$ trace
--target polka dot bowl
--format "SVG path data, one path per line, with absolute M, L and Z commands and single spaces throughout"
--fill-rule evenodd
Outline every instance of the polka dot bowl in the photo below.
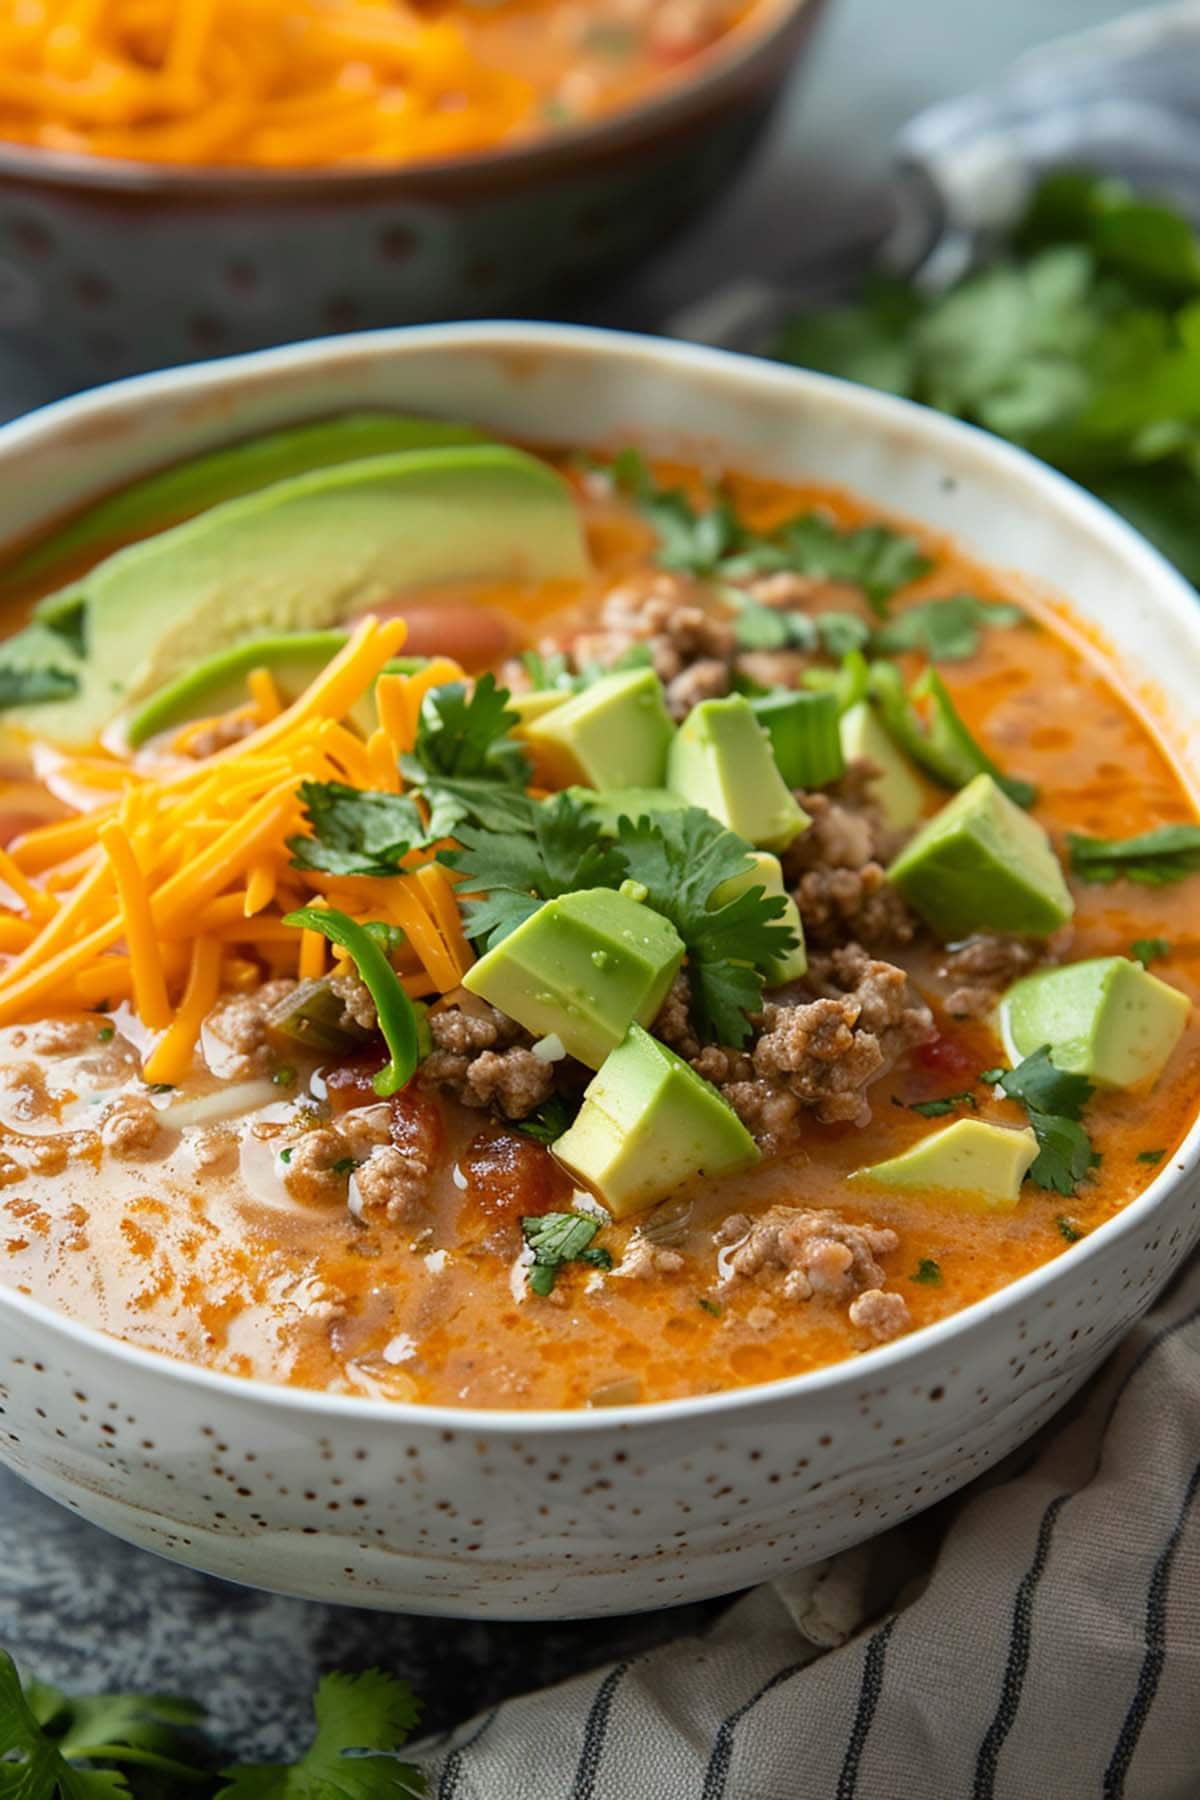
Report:
M 271 171 L 175 167 L 37 150 L 0 141 L 0 329 L 19 352 L 52 366 L 64 386 L 325 333 L 522 308 L 614 273 L 650 253 L 727 184 L 757 140 L 796 60 L 806 47 L 826 0 L 761 0 L 754 18 L 647 101 L 608 117 L 480 154 L 400 166 Z
M 70 1322 L 0 1285 L 0 1457 L 46 1493 L 130 1541 L 234 1580 L 328 1601 L 476 1617 L 563 1617 L 647 1608 L 729 1590 L 826 1556 L 928 1506 L 1009 1452 L 1063 1404 L 1164 1284 L 1200 1233 L 1196 1130 L 1136 1202 L 1052 1263 L 943 1323 L 829 1369 L 758 1388 L 660 1405 L 567 1414 L 462 1411 L 382 1404 L 231 1379 L 130 1347 Z M 462 417 L 525 440 L 616 445 L 632 436 L 660 454 L 719 454 L 731 464 L 798 479 L 816 474 L 956 535 L 972 553 L 1069 592 L 1187 771 L 1200 769 L 1200 616 L 1191 590 L 1120 520 L 1057 475 L 986 436 L 889 397 L 718 352 L 569 328 L 485 323 L 348 337 L 139 378 L 62 403 L 0 431 L 0 543 L 14 541 L 85 498 L 188 453 L 286 422 L 374 404 Z

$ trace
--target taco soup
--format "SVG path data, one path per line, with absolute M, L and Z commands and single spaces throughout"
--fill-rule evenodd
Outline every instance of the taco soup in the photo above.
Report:
M 237 445 L 134 483 L 14 556 L 0 578 L 6 636 L 0 647 L 0 1273 L 6 1284 L 102 1331 L 203 1367 L 338 1393 L 484 1408 L 573 1408 L 661 1400 L 771 1381 L 856 1355 L 943 1318 L 1073 1247 L 1137 1195 L 1171 1159 L 1197 1111 L 1200 831 L 1183 779 L 1101 655 L 1059 606 L 966 559 L 957 546 L 825 486 L 569 449 L 535 454 L 462 425 L 381 413 L 340 416 Z

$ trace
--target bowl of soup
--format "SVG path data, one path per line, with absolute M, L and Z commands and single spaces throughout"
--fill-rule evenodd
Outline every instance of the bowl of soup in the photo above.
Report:
M 1015 1447 L 1076 1389 L 1178 1265 L 1197 1235 L 1197 618 L 1193 592 L 1115 515 L 1022 453 L 917 407 L 827 379 L 707 350 L 561 327 L 461 324 L 355 337 L 145 377 L 56 405 L 0 432 L 1 645 L 0 942 L 0 1456 L 42 1490 L 126 1538 L 219 1575 L 329 1601 L 478 1616 L 567 1616 L 653 1606 L 724 1591 L 823 1557 L 927 1506 Z
M 191 7 L 155 0 L 137 9 L 102 9 L 87 18 L 60 4 L 0 23 L 0 324 L 15 341 L 77 381 L 354 328 L 524 308 L 610 274 L 652 250 L 727 182 L 751 148 L 821 12 L 823 0 L 448 0 L 432 7 L 395 0 L 266 0 Z

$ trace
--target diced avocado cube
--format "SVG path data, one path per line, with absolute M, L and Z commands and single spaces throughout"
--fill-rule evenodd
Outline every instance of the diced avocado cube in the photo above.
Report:
M 787 786 L 777 767 L 769 738 L 744 695 L 700 702 L 687 716 L 671 743 L 667 766 L 667 785 L 691 804 L 702 807 L 749 843 L 767 849 L 785 849 L 810 823 Z
M 561 689 L 537 689 L 523 693 L 510 695 L 507 705 L 509 710 L 517 714 L 520 722 L 514 729 L 514 735 L 522 735 L 524 728 L 563 704 L 571 697 L 568 691 Z
M 1113 955 L 1048 969 L 1022 979 L 1009 989 L 1001 1004 L 1000 1019 L 1006 1043 L 1015 1063 L 1048 1044 L 1056 1067 L 1083 1075 L 1099 1086 L 1122 1088 L 1148 1085 L 1157 1080 L 1185 1028 L 1191 1008 L 1188 997 L 1128 958 Z
M 777 986 L 797 979 L 807 971 L 807 957 L 802 923 L 795 901 L 786 889 L 778 857 L 766 851 L 751 852 L 752 868 L 743 875 L 732 877 L 715 889 L 710 902 L 711 907 L 724 905 L 750 889 L 761 887 L 767 896 L 783 895 L 786 904 L 784 912 L 777 922 L 791 928 L 796 938 L 795 947 L 773 962 L 767 972 L 769 986 Z
M 539 776 L 550 786 L 561 787 L 577 783 L 599 789 L 661 786 L 675 727 L 667 711 L 661 682 L 653 670 L 644 667 L 605 675 L 590 686 L 526 725 L 522 736 L 534 753 Z
M 626 895 L 609 889 L 586 889 L 547 902 L 472 966 L 464 978 L 464 985 L 538 1036 L 556 1034 L 568 1053 L 595 1070 L 622 1040 L 633 1020 L 647 1025 L 654 1019 L 681 964 L 685 947 L 672 925 L 658 913 Z
M 918 1192 L 951 1193 L 964 1204 L 984 1210 L 1011 1211 L 1018 1202 L 1021 1185 L 1038 1153 L 1037 1139 L 1031 1128 L 1015 1129 L 976 1119 L 962 1119 L 927 1136 L 907 1151 L 884 1162 L 855 1171 L 849 1179 Z
M 749 702 L 754 715 L 767 732 L 779 772 L 790 789 L 818 788 L 836 780 L 844 773 L 845 761 L 838 728 L 838 702 L 835 693 L 780 689 L 765 695 L 751 697 Z
M 1047 936 L 1071 918 L 1075 905 L 1046 831 L 1003 793 L 991 775 L 980 774 L 967 785 L 917 832 L 887 871 L 894 886 L 936 932 L 948 942 L 984 930 L 1034 937 Z
M 910 761 L 892 739 L 871 703 L 864 700 L 849 708 L 840 721 L 841 744 L 847 763 L 861 758 L 874 764 L 880 773 L 871 788 L 871 794 L 888 825 L 899 831 L 906 831 L 916 825 L 923 814 L 927 789 Z
M 595 1192 L 618 1219 L 650 1206 L 694 1176 L 715 1177 L 756 1163 L 760 1153 L 751 1135 L 717 1091 L 674 1053 L 635 1024 L 588 1086 L 578 1118 L 554 1144 L 554 1154 L 568 1171 Z
M 603 835 L 616 837 L 619 821 L 624 818 L 635 822 L 643 816 L 654 816 L 666 812 L 686 810 L 688 802 L 678 795 L 663 787 L 634 787 L 601 791 L 583 787 L 572 787 L 566 791 L 576 803 L 587 808 L 596 820 Z

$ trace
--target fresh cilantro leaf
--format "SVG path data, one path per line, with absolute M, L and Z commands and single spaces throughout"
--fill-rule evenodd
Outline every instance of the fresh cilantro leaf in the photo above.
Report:
M 934 662 L 965 660 L 977 653 L 983 629 L 1012 627 L 1025 622 L 1028 616 L 1020 607 L 1006 603 L 985 603 L 968 594 L 960 594 L 912 606 L 895 615 L 876 631 L 872 639 L 872 647 L 875 652 L 886 655 L 915 650 L 922 651 Z
M 358 789 L 341 783 L 304 781 L 298 791 L 311 832 L 288 839 L 293 867 L 342 875 L 393 876 L 412 847 L 425 841 L 425 824 L 411 796 Z
M 968 1090 L 956 1094 L 921 1102 L 909 1103 L 906 1109 L 926 1118 L 942 1117 L 954 1112 L 965 1106 L 971 1110 L 977 1110 L 977 1102 L 973 1093 Z
M 1155 1166 L 1162 1161 L 1165 1154 L 1165 1149 L 1151 1149 L 1142 1151 L 1137 1154 L 1136 1161 L 1140 1163 Z
M 1038 1140 L 1039 1152 L 1029 1171 L 1029 1179 L 1042 1188 L 1067 1196 L 1074 1194 L 1080 1182 L 1092 1172 L 1100 1160 L 1083 1125 L 1075 1119 L 1042 1112 L 1030 1109 L 1029 1122 Z
M 509 690 L 499 687 L 489 671 L 472 686 L 464 682 L 453 682 L 429 690 L 423 698 L 415 743 L 415 759 L 430 776 L 472 777 L 497 772 L 497 758 L 509 779 L 519 779 L 528 773 L 528 765 L 518 747 L 507 739 L 520 717 L 508 708 Z
M 1094 1092 L 1093 1084 L 1084 1076 L 1059 1069 L 1053 1064 L 1049 1047 L 1043 1045 L 1011 1070 L 988 1070 L 981 1076 L 981 1080 L 1000 1086 L 1006 1096 L 1030 1110 L 1059 1115 L 1078 1122 Z
M 736 552 L 721 564 L 721 574 L 728 580 L 740 580 L 787 570 L 820 581 L 837 582 L 860 587 L 874 611 L 882 616 L 893 593 L 927 573 L 932 565 L 914 539 L 879 523 L 843 531 L 823 513 L 811 512 L 798 515 L 766 535 L 743 532 Z
M 749 602 L 741 607 L 734 622 L 735 641 L 740 649 L 770 651 L 788 648 L 811 652 L 818 646 L 818 635 L 816 625 L 806 614 Z
M 1076 1224 L 1064 1215 L 1059 1215 L 1056 1219 L 1056 1225 L 1061 1235 L 1067 1243 L 1074 1243 L 1079 1241 L 1083 1234 Z
M 713 893 L 726 881 L 749 868 L 749 846 L 701 808 L 691 808 L 619 823 L 617 844 L 625 858 L 629 876 L 645 889 L 647 904 L 672 922 L 686 946 L 695 1025 L 703 1038 L 729 1045 L 741 1045 L 751 1033 L 748 1016 L 760 1006 L 766 969 L 795 945 L 791 928 L 778 923 L 787 905 L 782 896 L 769 897 L 755 886 L 720 906 L 712 906 Z
M 1154 961 L 1166 958 L 1171 952 L 1170 942 L 1162 937 L 1136 939 L 1130 946 L 1130 956 L 1146 968 Z
M 611 842 L 602 839 L 596 819 L 570 796 L 562 792 L 531 808 L 531 831 L 495 831 L 462 823 L 455 830 L 459 848 L 442 854 L 445 862 L 464 876 L 462 892 L 469 898 L 465 928 L 469 936 L 493 946 L 531 915 L 543 901 L 587 887 L 618 887 L 627 874 L 624 859 Z
M 705 1296 L 700 1296 L 697 1303 L 706 1313 L 715 1318 L 721 1317 L 723 1312 L 722 1304 Z
M 549 1145 L 556 1141 L 570 1126 L 578 1110 L 578 1104 L 572 1105 L 564 1095 L 554 1093 L 533 1112 L 513 1124 L 515 1130 L 541 1144 Z
M 842 660 L 865 649 L 871 638 L 871 630 L 866 622 L 855 614 L 843 611 L 827 611 L 815 615 L 813 622 L 816 628 L 821 648 L 826 655 L 836 660 Z
M 1052 1063 L 1049 1046 L 1042 1046 L 1011 1070 L 988 1070 L 980 1079 L 998 1085 L 1007 1096 L 1025 1108 L 1040 1149 L 1027 1177 L 1043 1188 L 1069 1196 L 1100 1161 L 1080 1120 L 1084 1109 L 1094 1092 L 1093 1084 L 1081 1075 L 1061 1070 Z
M 360 1675 L 330 1674 L 321 1679 L 314 1702 L 317 1730 L 311 1748 L 294 1764 L 238 1765 L 223 1772 L 224 1783 L 215 1800 L 390 1800 L 416 1800 L 427 1792 L 426 1779 L 416 1767 L 397 1761 L 396 1752 L 406 1743 L 419 1718 L 420 1708 L 408 1685 L 372 1669 Z
M 207 1779 L 191 1762 L 182 1761 L 179 1728 L 197 1721 L 202 1711 L 186 1702 L 160 1696 L 104 1696 L 71 1701 L 55 1689 L 32 1681 L 23 1688 L 12 1658 L 0 1650 L 0 1794 L 15 1800 L 111 1800 L 131 1794 L 124 1768 L 92 1766 L 101 1763 L 146 1768 L 188 1785 Z
M 906 692 L 899 670 L 891 663 L 881 661 L 870 664 L 870 687 L 881 708 L 889 732 L 914 761 L 947 787 L 960 788 L 982 772 L 990 775 L 1014 803 L 1026 808 L 1034 804 L 1038 794 L 1034 784 L 1006 775 L 968 731 L 937 671 L 930 666 Z M 928 704 L 928 718 L 924 718 L 920 709 Z
M 614 483 L 631 498 L 658 538 L 657 561 L 664 567 L 706 576 L 714 573 L 720 560 L 733 549 L 741 534 L 731 506 L 723 496 L 717 496 L 710 508 L 696 509 L 685 490 L 659 488 L 647 463 L 636 450 L 623 450 L 610 465 Z
M 78 691 L 79 677 L 65 670 L 49 666 L 37 668 L 23 668 L 6 667 L 0 664 L 0 709 L 4 709 L 68 698 Z
M 522 1231 L 533 1258 L 528 1270 L 529 1286 L 533 1292 L 543 1297 L 553 1291 L 559 1270 L 566 1262 L 581 1261 L 602 1269 L 612 1268 L 611 1254 L 601 1247 L 593 1248 L 593 1240 L 601 1228 L 602 1221 L 585 1214 L 571 1212 L 524 1216 L 521 1221 Z
M 418 792 L 429 807 L 426 841 L 433 843 L 456 836 L 459 824 L 468 821 L 492 831 L 532 830 L 536 803 L 525 792 L 523 786 L 509 781 L 502 767 L 491 775 L 457 778 L 431 776 L 412 755 L 402 758 L 402 771 L 414 792 Z
M 912 1282 L 925 1285 L 941 1285 L 942 1275 L 940 1266 L 936 1260 L 931 1258 L 921 1258 L 918 1263 L 916 1271 L 909 1278 Z
M 1171 824 L 1122 840 L 1103 839 L 1075 833 L 1068 834 L 1067 844 L 1072 872 L 1092 884 L 1107 884 L 1122 878 L 1150 886 L 1168 884 L 1200 870 L 1200 824 Z

